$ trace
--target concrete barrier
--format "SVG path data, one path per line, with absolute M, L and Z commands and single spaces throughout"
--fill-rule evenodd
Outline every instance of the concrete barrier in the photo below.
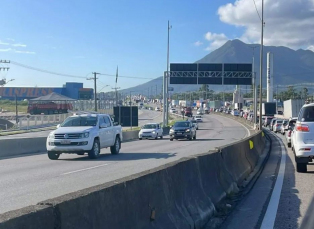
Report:
M 20 228 L 35 229 L 43 228 L 48 229 L 52 229 L 56 228 L 54 222 L 55 218 L 54 217 L 54 210 L 52 206 L 36 205 L 35 206 L 31 206 L 23 208 L 18 210 L 5 213 L 0 215 L 0 229 L 16 229 Z
M 38 137 L 36 138 L 24 138 L 12 139 L 14 138 L 6 139 L 1 139 L 0 142 L 0 157 L 14 156 L 28 154 L 33 154 L 46 151 L 46 137 Z
M 0 228 L 40 228 L 41 222 L 46 222 L 45 228 L 113 228 L 200 228 L 204 226 L 223 202 L 227 195 L 238 192 L 243 180 L 248 177 L 254 166 L 255 161 L 262 153 L 265 142 L 261 132 L 239 142 L 220 148 L 216 151 L 181 159 L 177 161 L 137 174 L 118 180 L 65 195 L 39 203 L 38 206 L 47 208 L 40 209 L 36 212 L 31 213 L 28 223 L 32 218 L 34 222 L 27 224 L 21 210 L 9 212 L 6 217 L 0 216 Z M 246 157 L 250 154 L 255 154 L 250 158 Z M 257 146 L 252 145 L 250 141 Z
M 35 154 L 41 152 L 46 152 L 46 137 L 38 137 L 34 138 L 20 138 L 16 139 L 12 138 L 8 139 L 0 139 L 0 158 L 3 157 L 14 156 L 30 154 Z M 139 130 L 134 130 L 132 131 L 127 131 L 123 132 L 123 142 L 134 140 L 139 138 L 138 137 Z M 163 129 L 164 135 L 168 135 L 169 133 L 169 128 L 167 127 Z

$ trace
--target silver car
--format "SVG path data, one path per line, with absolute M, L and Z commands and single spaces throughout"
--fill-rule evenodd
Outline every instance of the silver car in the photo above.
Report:
M 285 134 L 288 148 L 292 147 L 291 146 L 291 140 L 294 128 L 294 125 L 288 126 L 288 129 L 287 129 Z
M 283 125 L 283 120 L 277 119 L 276 120 L 273 125 L 273 131 L 276 133 L 280 131 L 281 129 L 282 123 Z
M 285 119 L 284 118 L 283 123 L 281 127 L 281 128 L 280 132 L 283 136 L 285 133 L 288 129 L 287 127 L 289 120 Z

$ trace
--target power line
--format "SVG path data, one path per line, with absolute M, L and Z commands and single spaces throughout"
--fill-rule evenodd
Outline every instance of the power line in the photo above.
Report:
M 82 78 L 86 79 L 87 75 L 86 77 L 82 76 L 71 75 L 69 74 L 59 73 L 42 69 L 38 68 L 37 68 L 23 64 L 13 61 L 11 61 L 11 65 L 12 64 L 25 68 L 32 70 L 41 72 L 56 75 L 69 77 L 76 78 Z M 143 77 L 125 76 L 120 76 L 119 74 L 119 77 L 125 78 L 142 79 L 155 79 L 153 78 Z M 111 76 L 116 77 L 116 75 L 112 74 L 108 74 L 104 73 L 102 74 L 97 74 L 100 75 L 107 76 Z M 90 74 L 92 73 L 88 73 L 88 75 Z
M 55 75 L 70 77 L 75 78 L 79 78 L 86 79 L 86 77 L 73 75 L 66 74 L 60 73 L 55 72 L 41 69 L 33 67 L 13 61 L 11 61 L 11 65 L 12 64 L 25 68 L 30 69 L 32 70 L 41 72 Z
M 258 11 L 255 0 L 253 0 L 257 14 L 258 14 L 260 20 L 262 21 L 262 20 Z
M 140 79 L 155 79 L 155 78 L 141 77 L 127 76 L 123 76 L 119 75 L 119 77 L 127 78 Z M 102 73 L 104 74 L 98 74 L 100 75 L 107 76 L 111 76 L 116 77 L 116 75 L 112 74 L 106 74 Z

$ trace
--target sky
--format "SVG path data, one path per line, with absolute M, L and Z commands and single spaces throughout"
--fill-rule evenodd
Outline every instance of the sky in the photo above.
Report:
M 195 62 L 221 46 L 230 39 L 239 39 L 247 43 L 260 43 L 261 19 L 261 0 L 242 0 L 196 0 L 192 1 L 184 0 L 88 0 L 47 0 L 43 1 L 29 0 L 1 0 L 0 28 L 0 60 L 10 60 L 10 64 L 0 64 L 0 67 L 10 67 L 9 71 L 0 70 L 0 78 L 15 79 L 6 86 L 17 86 L 60 87 L 67 82 L 84 82 L 84 87 L 93 88 L 93 81 L 85 79 L 92 76 L 92 71 L 104 74 L 98 76 L 98 90 L 111 91 L 115 84 L 115 77 L 117 66 L 119 70 L 119 77 L 117 86 L 123 89 L 141 84 L 163 75 L 167 65 L 167 24 L 170 20 L 170 63 L 184 63 Z M 314 0 L 264 0 L 265 35 L 264 36 L 264 45 L 286 46 L 295 49 L 308 49 L 314 51 Z M 49 74 L 43 71 L 59 73 L 62 75 Z

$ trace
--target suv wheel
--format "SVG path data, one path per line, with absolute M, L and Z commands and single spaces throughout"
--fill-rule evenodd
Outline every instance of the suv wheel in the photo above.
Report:
M 52 151 L 48 151 L 47 154 L 48 152 L 48 158 L 51 160 L 57 160 L 59 158 L 60 154 L 61 153 L 56 153 Z
M 296 168 L 297 172 L 304 173 L 308 172 L 307 171 L 307 163 L 296 163 Z
M 196 133 L 193 138 L 193 140 L 196 140 Z
M 88 153 L 90 159 L 94 159 L 98 158 L 98 157 L 100 153 L 100 147 L 99 140 L 97 139 L 95 139 L 93 145 L 92 149 L 88 152 Z
M 110 147 L 111 154 L 119 154 L 121 146 L 121 142 L 119 137 L 117 135 L 115 141 L 115 142 L 113 146 Z

